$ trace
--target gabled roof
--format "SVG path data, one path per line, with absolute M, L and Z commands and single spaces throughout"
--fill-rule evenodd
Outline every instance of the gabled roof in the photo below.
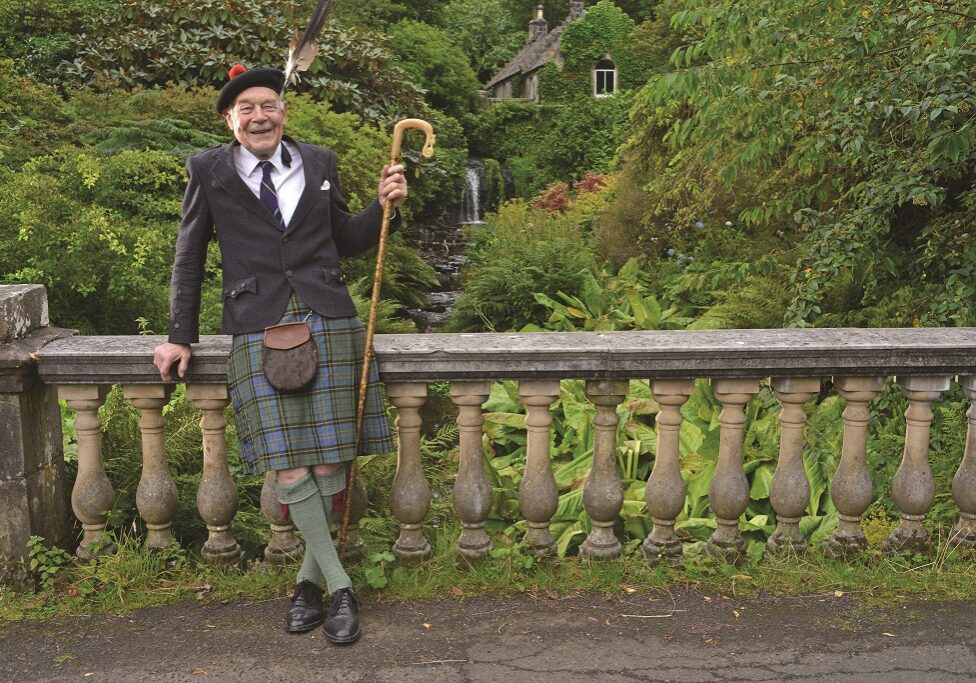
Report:
M 555 59 L 559 52 L 561 35 L 566 25 L 571 20 L 568 19 L 556 27 L 545 36 L 532 41 L 527 44 L 486 84 L 485 89 L 491 88 L 517 74 L 529 74 Z

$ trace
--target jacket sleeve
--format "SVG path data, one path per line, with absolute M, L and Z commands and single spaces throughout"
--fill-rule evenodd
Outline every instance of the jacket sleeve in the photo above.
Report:
M 354 216 L 350 215 L 348 207 L 341 192 L 335 156 L 331 151 L 327 153 L 326 167 L 332 189 L 331 222 L 334 239 L 341 257 L 355 256 L 378 243 L 382 225 L 383 208 L 378 199 L 374 200 L 362 211 Z M 397 210 L 390 220 L 389 234 L 393 234 L 400 226 L 402 221 Z
M 169 332 L 169 342 L 189 344 L 199 342 L 199 316 L 201 301 L 201 290 L 208 245 L 213 233 L 213 220 L 198 169 L 194 169 L 194 158 L 190 158 L 186 165 L 188 181 L 183 203 L 183 216 L 176 243 L 174 263 L 171 282 Z

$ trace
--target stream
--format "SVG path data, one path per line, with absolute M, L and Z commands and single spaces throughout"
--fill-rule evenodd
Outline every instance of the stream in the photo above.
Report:
M 408 308 L 407 313 L 421 331 L 432 331 L 447 322 L 460 293 L 460 271 L 466 260 L 463 252 L 471 226 L 483 223 L 483 201 L 482 190 L 485 174 L 484 164 L 478 159 L 469 159 L 467 165 L 466 184 L 456 205 L 449 208 L 440 219 L 412 226 L 406 239 L 417 249 L 424 261 L 435 269 L 440 286 L 439 290 L 430 292 L 423 308 Z

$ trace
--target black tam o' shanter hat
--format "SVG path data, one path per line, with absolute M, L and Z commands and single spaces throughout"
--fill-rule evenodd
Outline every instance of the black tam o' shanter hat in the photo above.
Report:
M 237 96 L 246 89 L 253 87 L 267 87 L 279 93 L 283 90 L 284 82 L 284 74 L 281 70 L 270 68 L 260 67 L 249 70 L 238 64 L 231 68 L 229 73 L 230 79 L 222 88 L 216 102 L 217 113 L 221 114 L 232 105 Z

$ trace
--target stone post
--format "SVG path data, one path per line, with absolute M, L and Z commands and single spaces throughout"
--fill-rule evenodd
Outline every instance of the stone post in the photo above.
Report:
M 868 404 L 884 387 L 884 377 L 860 377 L 850 376 L 834 378 L 839 395 L 847 402 L 843 413 L 844 429 L 841 460 L 831 483 L 831 497 L 839 517 L 838 526 L 824 544 L 825 554 L 835 558 L 841 558 L 849 554 L 861 551 L 867 547 L 867 541 L 861 526 L 861 518 L 873 500 L 873 485 L 866 461 L 867 428 L 870 415 Z
M 759 390 L 759 381 L 755 379 L 713 379 L 714 394 L 723 406 L 720 416 L 720 441 L 718 462 L 709 490 L 709 502 L 716 517 L 717 527 L 706 545 L 707 554 L 735 563 L 740 559 L 744 551 L 744 542 L 738 528 L 739 519 L 748 506 L 749 496 L 749 485 L 743 467 L 743 443 L 745 427 L 745 406 Z
M 561 383 L 557 380 L 524 380 L 519 383 L 519 392 L 526 409 L 527 448 L 524 472 L 519 489 L 519 505 L 522 515 L 526 518 L 528 529 L 522 540 L 537 556 L 555 555 L 556 542 L 549 530 L 550 519 L 558 507 L 558 488 L 553 474 L 550 456 L 550 437 L 552 418 L 549 407 L 559 396 Z
M 136 506 L 147 527 L 146 547 L 151 550 L 163 548 L 176 542 L 172 532 L 172 522 L 178 506 L 178 494 L 175 483 L 167 463 L 165 444 L 163 408 L 167 403 L 172 387 L 168 385 L 155 384 L 151 385 L 123 385 L 123 393 L 140 412 L 139 426 L 142 437 L 142 472 L 136 493 Z
M 892 497 L 901 514 L 901 521 L 898 527 L 884 543 L 885 550 L 891 553 L 898 553 L 927 550 L 931 542 L 922 524 L 934 498 L 935 486 L 928 457 L 930 428 L 933 417 L 930 404 L 949 388 L 949 376 L 910 376 L 898 378 L 898 382 L 910 404 L 906 412 L 906 430 L 903 460 L 892 482 Z
M 48 314 L 45 288 L 40 285 L 2 285 L 0 289 L 0 511 L 0 582 L 24 585 L 29 581 L 23 564 L 27 557 L 27 541 L 31 535 L 43 536 L 49 543 L 65 547 L 70 545 L 70 524 L 67 489 L 64 472 L 61 423 L 56 390 L 39 381 L 33 354 L 50 341 L 70 335 L 71 331 L 48 328 Z
M 612 529 L 623 504 L 623 488 L 617 465 L 616 451 L 617 447 L 616 433 L 619 420 L 615 409 L 627 396 L 629 385 L 627 380 L 587 380 L 585 386 L 586 397 L 595 405 L 593 462 L 584 487 L 583 498 L 584 506 L 592 524 L 591 531 L 579 549 L 580 556 L 585 559 L 614 559 L 620 556 L 622 548 Z
M 239 506 L 239 497 L 236 485 L 229 471 L 227 453 L 225 408 L 230 402 L 227 386 L 223 384 L 193 384 L 186 387 L 187 398 L 202 412 L 201 427 L 203 442 L 203 472 L 197 495 L 198 510 L 208 529 L 208 538 L 203 547 L 201 554 L 204 561 L 210 564 L 238 564 L 244 554 L 231 531 L 231 524 Z
M 423 383 L 390 383 L 386 385 L 387 396 L 397 409 L 396 423 L 398 438 L 397 467 L 391 490 L 391 508 L 400 526 L 400 534 L 393 547 L 393 554 L 401 561 L 422 561 L 430 558 L 433 553 L 430 543 L 424 536 L 421 529 L 431 503 L 431 491 L 422 469 L 420 446 L 420 432 L 422 425 L 420 411 L 427 399 L 427 385 Z
M 454 487 L 453 504 L 463 527 L 457 543 L 457 554 L 469 560 L 476 560 L 485 557 L 490 550 L 491 542 L 484 528 L 493 500 L 490 483 L 485 470 L 482 441 L 484 419 L 481 408 L 491 392 L 489 382 L 469 381 L 451 382 L 450 391 L 452 400 L 459 408 L 458 424 L 460 429 L 459 440 L 459 468 Z
M 768 540 L 768 545 L 772 550 L 789 549 L 795 550 L 805 546 L 805 540 L 799 529 L 799 521 L 809 505 L 810 488 L 803 462 L 804 429 L 807 419 L 804 405 L 819 392 L 821 381 L 817 378 L 773 378 L 772 387 L 783 407 L 780 416 L 781 438 L 778 464 L 770 488 L 770 502 L 776 514 L 777 528 Z
M 961 464 L 953 479 L 952 486 L 953 497 L 959 509 L 960 518 L 950 537 L 950 542 L 960 544 L 971 548 L 976 546 L 976 375 L 959 376 L 958 381 L 971 402 L 970 408 L 967 412 L 968 420 L 967 440 Z
M 654 464 L 645 489 L 645 500 L 653 521 L 653 528 L 642 544 L 642 555 L 652 561 L 676 557 L 682 554 L 682 545 L 674 531 L 676 519 L 684 507 L 686 492 L 680 469 L 679 436 L 680 427 L 683 420 L 680 410 L 694 390 L 694 381 L 689 379 L 663 379 L 652 381 L 652 395 L 661 408 L 656 418 L 657 436 L 657 446 Z

